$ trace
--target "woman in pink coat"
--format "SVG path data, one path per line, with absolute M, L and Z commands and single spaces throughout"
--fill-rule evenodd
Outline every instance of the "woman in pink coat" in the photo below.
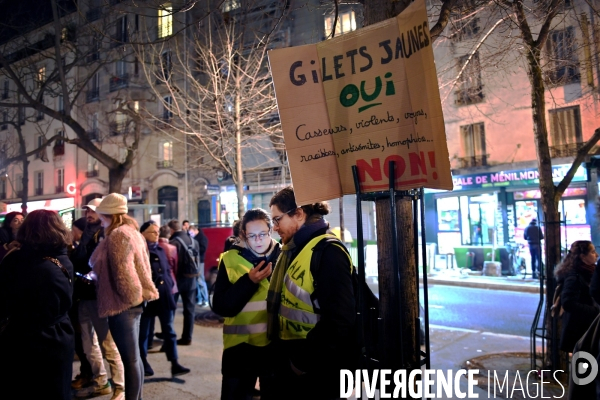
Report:
M 151 278 L 151 270 L 146 242 L 139 232 L 137 222 L 127 215 L 127 199 L 118 193 L 111 193 L 103 199 L 96 209 L 104 229 L 105 238 L 97 247 L 90 259 L 97 287 L 98 311 L 100 317 L 108 317 L 110 330 L 123 361 L 125 376 L 125 399 L 130 400 L 142 399 L 142 390 L 144 375 L 144 370 L 139 351 L 139 329 L 141 316 L 145 302 L 158 299 L 159 294 Z

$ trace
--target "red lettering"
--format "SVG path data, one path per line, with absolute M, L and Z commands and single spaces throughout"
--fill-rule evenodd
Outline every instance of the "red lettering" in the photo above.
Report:
M 384 166 L 384 170 L 385 176 L 389 178 L 389 162 L 394 160 L 395 164 L 395 179 L 398 180 L 404 173 L 406 169 L 406 164 L 404 160 L 401 156 L 397 155 L 390 155 L 385 159 Z
M 425 156 L 424 151 L 419 153 L 409 153 L 409 160 L 410 164 L 411 176 L 419 175 L 421 174 L 427 175 L 427 170 Z
M 359 178 L 359 182 L 366 182 L 366 174 L 368 174 L 373 181 L 382 181 L 380 159 L 378 158 L 371 159 L 371 164 L 365 160 L 359 159 L 355 162 L 358 170 Z M 387 164 L 387 158 L 386 161 Z

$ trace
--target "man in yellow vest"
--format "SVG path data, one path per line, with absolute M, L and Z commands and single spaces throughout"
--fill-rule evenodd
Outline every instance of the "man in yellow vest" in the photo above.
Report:
M 329 205 L 325 202 L 300 206 L 296 204 L 293 187 L 285 187 L 269 201 L 274 228 L 281 238 L 283 247 L 272 276 L 267 297 L 268 321 L 268 337 L 274 342 L 277 358 L 274 367 L 278 389 L 282 399 L 339 399 L 339 383 L 340 369 L 352 368 L 355 357 L 355 298 L 352 275 L 352 263 L 348 253 L 341 243 L 332 243 L 323 248 L 318 262 L 311 262 L 315 246 L 321 241 L 334 236 L 328 232 L 329 225 L 323 217 L 329 213 Z

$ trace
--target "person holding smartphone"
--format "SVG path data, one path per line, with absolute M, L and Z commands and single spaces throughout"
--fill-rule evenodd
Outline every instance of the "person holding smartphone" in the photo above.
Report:
M 257 378 L 260 379 L 261 400 L 268 400 L 273 398 L 269 390 L 268 361 L 269 341 L 267 337 L 267 318 L 266 299 L 270 276 L 280 252 L 280 244 L 271 238 L 272 220 L 265 210 L 258 208 L 246 211 L 240 225 L 240 238 L 221 258 L 213 299 L 213 311 L 225 318 L 223 330 L 224 349 L 222 359 L 222 379 L 221 400 L 252 399 Z

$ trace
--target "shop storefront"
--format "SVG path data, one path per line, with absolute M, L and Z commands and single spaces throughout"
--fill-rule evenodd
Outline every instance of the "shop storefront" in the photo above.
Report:
M 31 212 L 35 210 L 43 209 L 55 211 L 61 216 L 68 229 L 70 229 L 74 220 L 74 198 L 61 198 L 36 201 L 29 201 L 27 204 L 27 211 Z M 21 201 L 16 203 L 8 204 L 6 208 L 6 212 L 21 211 Z
M 427 242 L 437 243 L 439 254 L 455 253 L 456 248 L 470 246 L 504 247 L 507 242 L 514 242 L 526 243 L 523 238 L 523 232 L 533 218 L 537 218 L 540 223 L 545 223 L 540 200 L 539 177 L 537 168 L 509 170 L 468 175 L 453 176 L 454 192 L 430 192 L 425 194 L 426 212 Z M 589 205 L 595 205 L 595 198 L 588 190 L 588 176 L 586 168 L 581 165 L 559 204 L 559 212 L 563 221 L 561 236 L 564 247 L 576 240 L 591 240 L 591 218 Z M 571 165 L 558 165 L 553 167 L 554 182 L 559 182 L 567 172 Z

